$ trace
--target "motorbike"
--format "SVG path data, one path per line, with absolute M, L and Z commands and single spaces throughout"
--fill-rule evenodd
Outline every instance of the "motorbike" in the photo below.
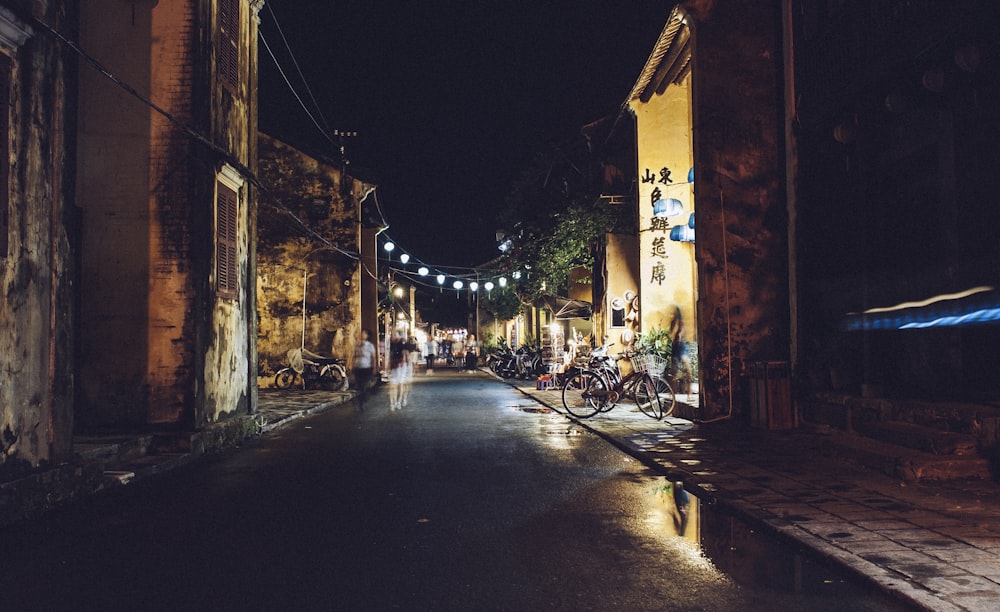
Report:
M 532 379 L 547 372 L 543 363 L 541 355 L 541 350 L 536 347 L 524 345 L 515 354 L 515 358 L 514 367 L 516 376 L 523 379 Z
M 275 386 L 280 389 L 288 389 L 301 377 L 303 389 L 312 383 L 318 383 L 320 387 L 335 391 L 342 391 L 347 389 L 349 384 L 347 372 L 343 360 L 332 356 L 326 356 L 300 348 L 290 350 L 287 354 L 289 365 L 279 370 L 275 377 Z

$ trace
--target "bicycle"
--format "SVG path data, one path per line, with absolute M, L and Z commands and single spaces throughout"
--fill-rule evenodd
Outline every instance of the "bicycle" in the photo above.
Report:
M 622 378 L 616 362 L 614 369 L 602 368 L 581 368 L 569 376 L 563 386 L 562 397 L 564 408 L 572 415 L 579 418 L 589 418 L 601 412 L 606 412 L 614 408 L 623 396 L 632 399 L 644 414 L 658 420 L 665 416 L 656 382 L 647 370 L 648 362 L 641 356 L 628 355 L 615 359 L 631 358 L 633 362 L 633 371 Z M 669 411 L 673 410 L 674 395 L 668 383 L 664 380 L 661 388 L 670 404 Z
M 289 389 L 298 377 L 302 378 L 303 386 L 316 380 L 324 387 L 331 390 L 339 391 L 346 390 L 349 384 L 346 368 L 340 358 L 324 356 L 304 349 L 296 348 L 287 352 L 290 366 L 280 369 L 275 376 L 275 386 L 280 389 Z
M 662 414 L 659 418 L 663 418 L 671 415 L 676 407 L 676 397 L 675 392 L 669 380 L 669 359 L 653 353 L 634 354 L 631 358 L 633 370 L 648 373 L 653 380 L 657 395 L 660 399 Z

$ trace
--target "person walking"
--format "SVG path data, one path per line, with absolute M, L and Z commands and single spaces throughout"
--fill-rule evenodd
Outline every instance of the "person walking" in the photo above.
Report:
M 355 384 L 358 389 L 358 410 L 363 412 L 368 391 L 373 375 L 376 356 L 376 350 L 370 339 L 369 330 L 363 329 L 359 332 L 357 342 L 355 346 L 353 362 L 353 371 L 355 379 Z
M 390 367 L 389 380 L 389 389 L 390 411 L 402 408 L 403 386 L 407 377 L 409 358 L 407 347 L 407 340 L 403 332 L 396 332 L 390 342 L 389 353 L 389 363 Z
M 476 369 L 478 362 L 478 343 L 474 334 L 470 334 L 465 345 L 465 369 L 472 371 Z
M 405 353 L 405 370 L 400 389 L 400 398 L 398 408 L 407 406 L 409 393 L 411 389 L 414 372 L 420 357 L 420 353 L 416 338 L 412 336 L 406 340 L 404 347 Z
M 425 358 L 426 362 L 426 374 L 431 376 L 434 372 L 434 366 L 438 348 L 438 344 L 436 340 L 433 336 L 429 336 L 425 344 L 425 350 L 426 354 Z

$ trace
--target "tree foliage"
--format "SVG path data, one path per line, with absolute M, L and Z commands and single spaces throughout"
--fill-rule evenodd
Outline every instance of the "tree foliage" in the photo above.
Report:
M 496 289 L 484 295 L 480 295 L 481 300 L 480 305 L 486 312 L 490 316 L 499 321 L 506 321 L 514 318 L 521 313 L 523 309 L 523 305 L 515 292 L 511 290 L 503 289 Z
M 538 153 L 514 183 L 507 198 L 502 220 L 506 225 L 509 243 L 500 261 L 501 268 L 511 279 L 515 292 L 523 303 L 530 304 L 542 296 L 565 293 L 571 272 L 576 267 L 592 267 L 596 248 L 602 244 L 606 232 L 616 224 L 617 216 L 607 205 L 600 202 L 599 181 L 593 179 L 595 164 L 585 144 L 582 140 L 551 146 Z

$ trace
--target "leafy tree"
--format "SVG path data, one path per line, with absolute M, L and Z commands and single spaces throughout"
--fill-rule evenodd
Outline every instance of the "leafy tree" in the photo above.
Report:
M 523 306 L 518 297 L 513 291 L 496 289 L 485 295 L 480 295 L 481 300 L 480 305 L 490 316 L 499 321 L 506 321 L 514 318 L 523 311 Z
M 620 222 L 618 214 L 600 200 L 599 182 L 593 179 L 594 160 L 582 138 L 572 142 L 550 146 L 538 153 L 512 186 L 501 220 L 511 229 L 508 233 L 509 246 L 500 260 L 500 266 L 512 280 L 515 292 L 523 303 L 531 304 L 543 295 L 560 294 L 566 290 L 572 270 L 580 266 L 592 268 L 596 249 L 602 245 L 606 233 Z

